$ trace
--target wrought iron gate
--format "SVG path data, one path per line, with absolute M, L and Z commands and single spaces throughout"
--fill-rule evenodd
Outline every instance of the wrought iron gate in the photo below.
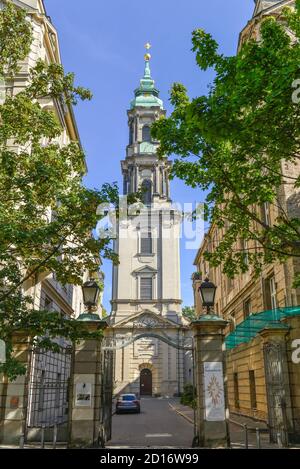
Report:
M 101 419 L 99 436 L 98 441 L 99 446 L 104 447 L 107 441 L 111 440 L 112 432 L 112 406 L 113 384 L 113 352 L 105 349 L 102 353 L 101 374 Z
M 264 346 L 265 373 L 268 407 L 270 434 L 271 441 L 277 443 L 279 437 L 284 446 L 287 446 L 288 442 L 287 417 L 286 409 L 287 405 L 286 398 L 286 380 L 284 371 L 286 350 L 282 344 L 269 343 Z
M 28 403 L 26 428 L 26 433 L 25 438 L 27 439 L 30 429 L 49 429 L 58 426 L 62 426 L 68 422 L 69 400 L 69 390 L 72 355 L 72 347 L 61 347 L 59 354 L 45 349 L 35 348 L 32 353 L 30 372 L 28 387 Z

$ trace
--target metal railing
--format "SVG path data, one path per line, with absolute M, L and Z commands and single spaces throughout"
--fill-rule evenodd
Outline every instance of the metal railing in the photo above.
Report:
M 232 424 L 238 426 L 242 429 L 243 438 L 242 448 L 247 449 L 254 448 L 258 449 L 262 449 L 267 446 L 270 447 L 270 442 L 271 430 L 269 426 L 266 428 L 262 428 L 251 426 L 248 424 L 242 424 L 235 421 L 231 421 Z M 285 446 L 283 442 L 282 433 L 277 431 L 277 436 L 275 445 L 280 449 L 284 448 Z M 268 435 L 268 445 L 266 445 L 262 438 L 263 435 Z

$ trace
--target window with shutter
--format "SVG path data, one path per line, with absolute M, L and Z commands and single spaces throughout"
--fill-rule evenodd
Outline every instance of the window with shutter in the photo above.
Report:
M 265 309 L 267 310 L 276 309 L 277 307 L 277 297 L 276 286 L 275 277 L 271 276 L 264 281 L 264 289 L 265 305 Z
M 270 204 L 269 202 L 265 202 L 261 207 L 261 212 L 262 220 L 267 226 L 271 226 L 270 208 Z
M 147 233 L 142 233 L 141 238 L 141 246 L 140 250 L 141 254 L 152 254 L 152 237 L 151 232 Z
M 232 311 L 229 317 L 230 328 L 230 332 L 234 332 L 236 328 L 236 315 L 235 311 Z
M 244 302 L 243 307 L 244 315 L 244 319 L 247 319 L 252 313 L 251 299 L 249 298 L 245 301 Z
M 277 307 L 277 296 L 276 285 L 275 278 L 274 276 L 269 279 L 270 287 L 271 303 L 272 309 L 276 309 Z
M 240 405 L 239 396 L 239 386 L 238 373 L 234 373 L 233 377 L 234 385 L 234 398 L 235 408 L 238 409 L 239 409 Z
M 249 374 L 250 393 L 251 410 L 256 410 L 257 408 L 256 386 L 255 373 L 255 371 L 250 369 Z
M 141 277 L 140 282 L 140 299 L 143 300 L 152 300 L 153 296 L 153 281 L 151 277 Z
M 243 252 L 243 257 L 244 263 L 247 267 L 249 264 L 249 252 L 248 241 L 244 239 L 241 242 L 241 248 Z

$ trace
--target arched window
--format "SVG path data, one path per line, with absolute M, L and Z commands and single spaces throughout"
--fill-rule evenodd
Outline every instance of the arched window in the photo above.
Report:
M 144 205 L 150 205 L 152 201 L 152 183 L 150 180 L 146 179 L 147 180 L 144 180 L 142 184 L 143 200 Z
M 145 125 L 142 130 L 142 141 L 145 142 L 151 142 L 151 130 L 150 126 L 146 125 Z

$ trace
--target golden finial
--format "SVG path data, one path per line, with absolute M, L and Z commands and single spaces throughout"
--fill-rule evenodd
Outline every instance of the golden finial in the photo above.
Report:
M 150 61 L 151 57 L 150 53 L 148 53 L 150 52 L 146 53 L 144 57 L 145 61 Z M 145 47 L 147 51 L 149 51 L 151 47 L 152 47 L 150 43 L 149 42 L 145 44 Z

